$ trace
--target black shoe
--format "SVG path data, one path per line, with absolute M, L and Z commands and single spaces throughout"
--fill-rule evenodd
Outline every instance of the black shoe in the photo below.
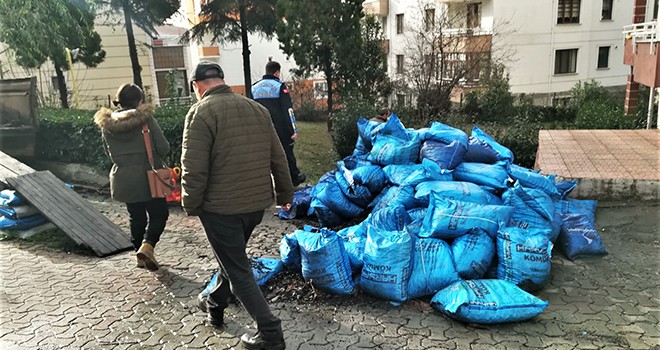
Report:
M 215 327 L 220 329 L 224 329 L 225 327 L 224 321 L 222 316 L 218 317 L 219 316 L 215 316 L 210 313 L 209 312 L 206 319 L 207 323 Z
M 265 337 L 263 333 L 258 331 L 254 336 L 249 336 L 248 334 L 244 334 L 241 338 L 241 342 L 246 349 L 251 350 L 281 350 L 285 349 L 285 344 L 284 340 L 282 336 Z
M 294 187 L 296 187 L 301 184 L 305 182 L 306 180 L 306 176 L 303 174 L 299 174 L 295 180 L 294 178 L 292 182 Z

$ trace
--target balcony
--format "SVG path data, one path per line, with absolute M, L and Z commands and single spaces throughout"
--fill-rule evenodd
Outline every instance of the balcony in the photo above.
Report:
M 390 41 L 389 39 L 385 39 L 381 41 L 381 44 L 383 51 L 386 55 L 389 54 L 390 50 Z
M 385 17 L 389 14 L 389 0 L 366 0 L 363 4 L 365 14 L 376 15 L 376 16 Z
M 649 87 L 660 87 L 660 56 L 658 55 L 660 40 L 660 28 L 655 21 L 625 26 L 623 33 L 625 37 L 624 46 L 624 64 L 632 66 L 633 70 L 634 81 Z
M 492 49 L 492 29 L 478 28 L 457 28 L 453 29 L 448 29 L 443 31 L 443 36 L 442 41 L 445 49 L 450 48 L 450 51 L 467 53 L 486 52 L 490 52 Z

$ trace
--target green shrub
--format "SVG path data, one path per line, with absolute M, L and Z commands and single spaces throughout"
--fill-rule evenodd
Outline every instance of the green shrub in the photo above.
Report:
M 363 101 L 348 100 L 345 104 L 344 108 L 334 114 L 332 120 L 332 131 L 331 133 L 333 146 L 340 159 L 352 154 L 358 137 L 357 122 L 358 118 L 362 116 L 369 119 L 376 114 L 376 107 L 367 102 Z
M 40 125 L 37 137 L 37 157 L 44 160 L 72 163 L 84 163 L 94 165 L 104 169 L 110 169 L 111 163 L 103 148 L 100 131 L 94 123 L 93 118 L 95 111 L 67 109 L 40 109 Z M 180 159 L 184 119 L 188 108 L 183 106 L 168 106 L 155 108 L 154 115 L 170 144 L 171 150 L 165 160 L 168 165 L 180 165 Z
M 39 130 L 37 136 L 37 157 L 44 160 L 58 161 L 69 163 L 83 163 L 92 164 L 108 170 L 111 164 L 103 149 L 100 131 L 93 121 L 94 111 L 67 109 L 40 109 Z
M 476 119 L 481 122 L 488 121 L 499 121 L 508 119 L 513 114 L 514 97 L 510 91 L 509 76 L 505 71 L 504 67 L 496 66 L 491 69 L 490 74 L 485 84 L 486 88 L 482 91 L 477 93 L 477 98 Z M 469 96 L 466 106 L 468 108 L 467 112 L 475 113 L 475 108 L 473 100 L 474 96 Z
M 517 115 L 510 118 L 509 123 L 487 123 L 478 126 L 483 130 L 494 138 L 498 142 L 512 151 L 514 155 L 514 163 L 529 168 L 533 168 L 538 145 L 538 133 L 542 126 L 535 117 L 526 115 Z
M 575 110 L 576 114 L 574 127 L 580 129 L 629 129 L 641 127 L 639 110 L 636 117 L 625 116 L 624 111 L 624 103 L 623 96 L 611 92 L 602 86 L 597 82 L 593 80 L 589 82 L 578 82 L 571 90 L 571 99 L 569 103 L 569 107 Z

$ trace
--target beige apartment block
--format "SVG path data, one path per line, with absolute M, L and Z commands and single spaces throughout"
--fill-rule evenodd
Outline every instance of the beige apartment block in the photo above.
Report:
M 123 21 L 117 18 L 98 17 L 95 28 L 102 39 L 102 47 L 106 52 L 106 60 L 94 68 L 87 68 L 81 63 L 73 63 L 73 73 L 79 96 L 79 108 L 90 109 L 95 109 L 101 106 L 108 106 L 117 89 L 121 84 L 133 82 L 133 78 L 126 34 Z M 39 100 L 41 106 L 59 107 L 60 105 L 56 82 L 55 72 L 52 62 L 47 62 L 37 69 L 24 69 L 15 63 L 10 52 L 0 42 L 0 70 L 2 79 L 22 78 L 36 75 Z M 154 85 L 151 43 L 151 37 L 134 25 L 134 30 L 139 62 L 142 68 L 141 75 L 145 91 L 149 96 L 153 96 Z M 75 107 L 74 89 L 71 72 L 64 71 L 69 93 L 69 103 L 71 107 Z

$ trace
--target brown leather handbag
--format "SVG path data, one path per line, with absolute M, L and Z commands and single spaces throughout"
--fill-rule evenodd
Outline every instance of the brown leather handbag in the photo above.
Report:
M 142 131 L 144 138 L 149 161 L 151 169 L 147 171 L 147 175 L 152 198 L 165 198 L 170 195 L 171 195 L 175 187 L 171 174 L 172 172 L 170 168 L 166 167 L 155 169 L 150 131 L 146 122 L 143 126 Z

